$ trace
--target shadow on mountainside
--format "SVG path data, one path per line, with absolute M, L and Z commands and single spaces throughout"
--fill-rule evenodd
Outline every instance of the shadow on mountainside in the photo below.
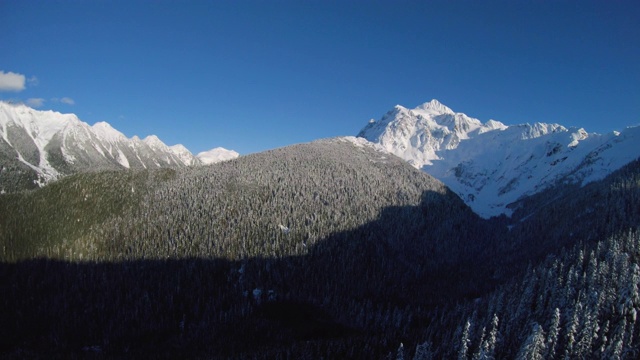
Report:
M 274 358 L 278 357 L 381 358 L 395 349 L 401 341 L 421 341 L 415 330 L 425 328 L 438 307 L 480 297 L 515 275 L 530 261 L 575 242 L 608 236 L 620 230 L 619 226 L 638 226 L 640 173 L 637 162 L 601 182 L 569 195 L 548 197 L 526 207 L 536 211 L 513 218 L 521 223 L 508 232 L 505 219 L 482 220 L 451 193 L 424 192 L 420 206 L 386 207 L 377 219 L 354 229 L 334 234 L 310 246 L 307 255 L 278 258 L 257 257 L 236 261 L 201 258 L 196 259 L 138 260 L 116 263 L 79 263 L 42 259 L 0 265 L 0 357 L 151 357 Z M 580 230 L 575 229 L 577 220 L 589 220 Z M 538 230 L 546 239 L 534 242 Z M 584 208 L 586 202 L 592 204 L 593 211 Z
M 602 180 L 581 186 L 577 184 L 561 184 L 520 200 L 511 205 L 514 210 L 512 218 L 492 219 L 497 223 L 509 224 L 512 229 L 502 250 L 506 259 L 514 266 L 520 263 L 539 260 L 565 246 L 569 246 L 578 242 L 585 242 L 601 240 L 629 229 L 640 227 L 640 159 L 639 159 L 612 173 Z
M 278 258 L 252 258 L 236 261 L 200 258 L 195 259 L 138 260 L 115 263 L 71 262 L 42 259 L 0 264 L 0 292 L 6 294 L 0 301 L 0 354 L 10 357 L 36 357 L 48 354 L 83 356 L 203 355 L 221 357 L 255 353 L 274 354 L 283 349 L 322 354 L 330 348 L 357 351 L 358 356 L 377 356 L 397 345 L 381 340 L 389 336 L 404 336 L 414 326 L 424 326 L 411 319 L 440 303 L 478 296 L 494 286 L 481 269 L 482 255 L 495 241 L 491 228 L 459 201 L 451 201 L 452 193 L 425 192 L 420 206 L 392 207 L 384 209 L 376 220 L 349 231 L 337 233 L 310 246 L 307 255 Z

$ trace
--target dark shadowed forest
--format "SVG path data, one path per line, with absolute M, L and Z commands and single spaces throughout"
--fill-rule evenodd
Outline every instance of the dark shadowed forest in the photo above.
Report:
M 562 184 L 514 204 L 514 216 L 482 220 L 440 182 L 396 158 L 337 138 L 287 147 L 205 167 L 132 171 L 107 171 L 72 175 L 38 190 L 0 195 L 0 358 L 121 358 L 320 359 L 350 358 L 371 359 L 564 359 L 585 358 L 634 359 L 640 355 L 636 319 L 640 304 L 640 163 L 634 162 L 601 181 L 584 186 Z

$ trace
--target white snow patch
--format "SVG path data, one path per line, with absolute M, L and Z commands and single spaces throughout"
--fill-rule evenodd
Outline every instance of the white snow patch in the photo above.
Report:
M 130 166 L 129 162 L 124 153 L 118 147 L 117 151 L 118 151 L 116 158 L 117 161 L 123 166 L 128 169 Z
M 278 224 L 279 228 L 284 234 L 288 234 L 290 231 L 291 230 L 287 227 L 281 224 Z

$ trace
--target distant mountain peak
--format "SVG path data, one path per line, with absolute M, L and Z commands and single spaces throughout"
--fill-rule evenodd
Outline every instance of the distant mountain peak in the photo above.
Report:
M 167 148 L 180 159 L 182 163 L 188 166 L 197 165 L 199 161 L 184 145 L 180 144 L 176 144 Z
M 382 120 L 392 118 L 396 116 L 397 114 L 408 113 L 410 110 L 400 105 L 395 105 L 392 109 L 387 112 L 383 117 Z
M 92 127 L 92 130 L 101 138 L 111 142 L 121 141 L 126 139 L 126 136 L 112 127 L 109 123 L 103 121 L 95 123 Z
M 147 144 L 151 146 L 161 147 L 166 146 L 156 135 L 147 135 L 142 141 Z
M 563 181 L 582 183 L 598 180 L 640 156 L 640 148 L 630 139 L 637 139 L 640 133 L 640 127 L 628 128 L 617 134 L 612 133 L 607 135 L 591 134 L 580 128 L 568 129 L 560 124 L 550 123 L 538 123 L 509 126 L 493 119 L 483 123 L 462 113 L 456 113 L 435 99 L 410 110 L 398 104 L 384 115 L 381 120 L 367 123 L 357 136 L 378 144 L 387 151 L 404 159 L 414 166 L 422 169 L 445 183 L 479 214 L 485 217 L 510 213 L 508 205 L 525 196 L 530 195 Z
M 196 156 L 202 163 L 206 165 L 234 159 L 240 156 L 237 152 L 220 147 L 218 147 L 207 151 L 199 152 Z
M 97 122 L 92 126 L 94 129 L 97 128 L 101 128 L 111 130 L 115 130 L 108 122 L 104 121 L 101 121 Z
M 180 144 L 175 144 L 177 145 L 169 146 L 169 147 L 172 151 L 181 152 L 189 152 L 189 151 L 184 145 Z
M 431 101 L 423 103 L 414 109 L 413 110 L 420 112 L 425 112 L 431 114 L 452 114 L 450 115 L 456 114 L 450 108 L 444 105 L 437 100 L 433 98 Z

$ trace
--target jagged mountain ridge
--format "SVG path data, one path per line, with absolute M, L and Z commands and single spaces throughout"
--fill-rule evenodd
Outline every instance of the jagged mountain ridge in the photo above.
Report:
M 509 205 L 524 197 L 561 183 L 586 183 L 603 178 L 611 172 L 640 157 L 640 149 L 637 145 L 640 127 L 629 127 L 622 131 L 605 134 L 589 133 L 581 128 L 567 128 L 558 124 L 537 123 L 508 126 L 493 119 L 483 123 L 462 113 L 456 113 L 435 99 L 413 109 L 397 105 L 378 121 L 372 120 L 360 132 L 358 136 L 379 144 L 388 151 L 406 160 L 414 166 L 422 169 L 445 183 L 482 217 L 489 217 L 504 214 L 510 215 L 512 210 Z
M 0 174 L 0 190 L 13 191 L 45 184 L 66 175 L 91 169 L 107 170 L 137 168 L 176 167 L 192 166 L 211 163 L 195 156 L 181 144 L 168 146 L 153 134 L 142 139 L 136 136 L 129 138 L 105 122 L 98 122 L 92 126 L 82 121 L 74 114 L 63 114 L 51 111 L 38 111 L 21 104 L 11 104 L 0 101 L 0 157 L 3 165 Z M 217 162 L 222 159 L 212 159 Z

